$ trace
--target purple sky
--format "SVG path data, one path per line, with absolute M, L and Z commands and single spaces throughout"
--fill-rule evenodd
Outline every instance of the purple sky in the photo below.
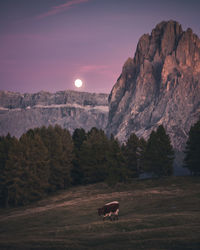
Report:
M 82 79 L 84 84 L 82 88 L 75 90 L 84 91 L 109 93 L 115 83 L 121 72 L 122 67 L 127 58 L 134 56 L 137 43 L 141 35 L 145 33 L 150 33 L 156 24 L 164 20 L 175 20 L 182 24 L 183 29 L 191 27 L 196 34 L 200 37 L 200 0 L 194 0 L 78 0 L 0 0 L 0 90 L 6 90 L 20 92 L 37 92 L 42 90 L 52 92 L 70 89 L 74 90 L 74 80 L 78 78 Z

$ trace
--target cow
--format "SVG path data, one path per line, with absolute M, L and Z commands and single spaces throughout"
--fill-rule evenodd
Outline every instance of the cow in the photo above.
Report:
M 112 215 L 114 215 L 114 220 L 117 219 L 118 221 L 119 207 L 119 202 L 117 201 L 112 201 L 114 202 L 110 202 L 106 204 L 101 208 L 98 208 L 98 215 L 103 217 L 103 219 L 104 221 L 107 216 L 112 222 Z

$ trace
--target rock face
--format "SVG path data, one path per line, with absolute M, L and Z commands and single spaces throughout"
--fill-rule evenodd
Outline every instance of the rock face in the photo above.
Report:
M 52 125 L 58 124 L 72 132 L 76 128 L 83 127 L 86 131 L 94 127 L 105 129 L 108 117 L 108 94 L 100 94 L 71 91 L 65 91 L 57 92 L 54 94 L 46 92 L 41 92 L 34 94 L 23 94 L 10 92 L 0 91 L 0 135 L 6 135 L 8 132 L 12 135 L 19 137 L 30 128 Z
M 166 22 L 162 22 L 153 29 L 151 35 L 146 34 L 141 37 L 138 43 L 134 58 L 129 58 L 124 65 L 121 74 L 113 88 L 109 97 L 109 115 L 107 128 L 109 133 L 112 133 L 122 141 L 126 139 L 133 132 L 142 137 L 147 138 L 152 130 L 156 128 L 158 125 L 163 124 L 171 138 L 172 143 L 176 150 L 181 150 L 184 148 L 190 127 L 197 121 L 200 116 L 200 39 L 189 29 L 183 31 L 181 25 L 173 20 Z

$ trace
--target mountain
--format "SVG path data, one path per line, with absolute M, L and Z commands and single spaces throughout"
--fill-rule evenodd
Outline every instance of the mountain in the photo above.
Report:
M 44 91 L 34 94 L 23 94 L 5 91 L 0 91 L 0 135 L 5 135 L 9 132 L 12 135 L 19 137 L 30 128 L 52 125 L 58 124 L 72 132 L 76 128 L 83 127 L 86 131 L 94 127 L 105 129 L 107 124 L 108 114 L 108 94 L 101 94 L 81 92 L 71 91 L 62 91 L 54 93 L 42 92 Z
M 165 127 L 175 149 L 179 151 L 183 150 L 188 136 L 188 132 L 190 128 L 200 117 L 200 40 L 189 27 L 185 32 L 179 23 L 174 21 L 164 21 L 159 24 L 152 30 L 151 34 L 144 34 L 139 40 L 134 58 L 128 58 L 123 67 L 122 72 L 112 90 L 109 96 L 109 111 L 108 124 L 107 128 L 109 133 L 112 133 L 122 141 L 126 140 L 129 135 L 133 132 L 140 137 L 147 138 L 152 131 L 161 124 Z
M 163 124 L 171 138 L 172 143 L 177 151 L 182 151 L 188 136 L 188 132 L 190 128 L 200 117 L 200 41 L 190 28 L 184 31 L 179 23 L 174 21 L 167 22 L 162 22 L 155 27 L 150 34 L 144 34 L 139 40 L 134 58 L 128 58 L 123 67 L 122 72 L 112 90 L 108 99 L 108 94 L 100 94 L 71 91 L 62 91 L 54 93 L 42 92 L 34 94 L 24 94 L 2 91 L 0 91 L 0 135 L 4 135 L 9 132 L 18 137 L 27 130 L 31 128 L 58 124 L 72 132 L 76 128 L 82 127 L 87 131 L 93 126 L 106 130 L 108 134 L 113 134 L 121 141 L 125 141 L 133 131 L 140 137 L 147 139 L 152 130 L 156 128 L 158 125 Z

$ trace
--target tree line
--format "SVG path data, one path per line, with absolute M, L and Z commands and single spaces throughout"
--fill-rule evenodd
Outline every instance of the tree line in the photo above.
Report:
M 83 129 L 75 129 L 72 135 L 66 130 L 57 125 L 55 127 L 51 126 L 31 129 L 24 134 L 18 139 L 9 135 L 0 137 L 0 207 L 9 207 L 20 206 L 40 199 L 45 196 L 58 190 L 66 189 L 73 185 L 81 185 L 100 182 L 105 182 L 112 186 L 118 182 L 128 182 L 145 172 L 158 177 L 173 175 L 173 169 L 174 151 L 171 145 L 170 139 L 162 125 L 158 127 L 156 131 L 152 131 L 148 140 L 146 141 L 142 138 L 138 138 L 134 133 L 130 135 L 127 141 L 122 144 L 113 136 L 108 137 L 102 129 L 93 128 L 87 132 Z M 186 148 L 185 166 L 195 175 L 200 173 L 200 120 L 191 128 Z

